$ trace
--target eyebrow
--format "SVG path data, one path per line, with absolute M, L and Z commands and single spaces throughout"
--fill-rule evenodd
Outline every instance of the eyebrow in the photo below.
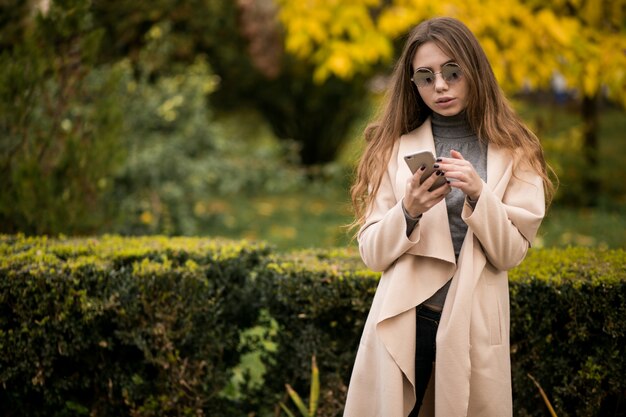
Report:
M 414 73 L 420 70 L 428 70 L 432 72 L 434 72 L 433 68 L 431 67 L 418 67 L 413 71 Z M 452 59 L 451 59 L 441 64 L 441 68 L 442 67 L 448 64 L 454 64 L 458 65 L 458 63 Z

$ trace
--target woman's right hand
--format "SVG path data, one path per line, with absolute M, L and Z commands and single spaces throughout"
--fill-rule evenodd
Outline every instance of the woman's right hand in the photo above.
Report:
M 450 184 L 446 183 L 431 192 L 429 190 L 436 180 L 440 171 L 436 171 L 420 185 L 420 179 L 424 171 L 425 167 L 417 170 L 407 182 L 405 193 L 403 200 L 403 205 L 408 214 L 412 217 L 417 218 L 442 200 L 451 190 Z

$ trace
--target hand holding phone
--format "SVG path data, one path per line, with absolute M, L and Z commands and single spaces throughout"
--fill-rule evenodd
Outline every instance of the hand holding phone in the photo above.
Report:
M 435 158 L 432 152 L 424 150 L 426 151 L 421 151 L 408 155 L 404 156 L 404 159 L 412 173 L 415 174 L 422 166 L 426 167 L 420 178 L 420 185 L 437 170 L 433 166 L 435 163 Z M 428 191 L 432 191 L 445 184 L 447 180 L 446 180 L 445 176 L 439 176 Z

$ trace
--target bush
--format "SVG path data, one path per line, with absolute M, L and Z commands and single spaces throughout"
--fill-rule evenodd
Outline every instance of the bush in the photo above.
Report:
M 565 250 L 548 250 L 534 251 L 523 264 L 511 272 L 511 339 L 515 409 L 520 416 L 540 416 L 545 415 L 531 400 L 541 401 L 536 389 L 527 375 L 529 373 L 538 380 L 550 397 L 559 416 L 626 416 L 626 388 L 623 377 L 626 373 L 626 363 L 623 352 L 626 340 L 626 254 L 623 250 L 611 251 L 596 251 L 580 248 L 572 248 Z
M 554 405 L 559 416 L 626 416 L 625 389 L 626 361 L 623 354 L 626 337 L 626 252 L 622 250 L 611 251 L 570 248 L 531 251 L 525 261 L 510 273 L 512 366 L 515 416 L 543 416 L 546 409 L 537 389 L 528 377 L 529 373 L 539 381 Z M 262 291 L 274 295 L 264 303 L 279 324 L 277 362 L 269 369 L 265 395 L 280 392 L 281 383 L 288 382 L 304 393 L 309 380 L 307 362 L 314 353 L 318 357 L 323 388 L 332 388 L 333 397 L 320 405 L 320 415 L 342 415 L 333 406 L 337 398 L 341 399 L 349 379 L 354 356 L 377 281 L 377 275 L 365 270 L 354 251 L 306 251 L 289 254 L 267 267 L 268 285 L 273 289 Z
M 114 187 L 107 197 L 118 203 L 119 210 L 106 229 L 122 234 L 196 235 L 210 227 L 228 230 L 230 208 L 224 208 L 219 199 L 241 195 L 251 196 L 262 191 L 269 192 L 283 191 L 302 184 L 304 177 L 302 170 L 286 165 L 279 154 L 283 150 L 265 149 L 251 143 L 252 139 L 226 135 L 223 128 L 215 122 L 208 104 L 208 99 L 219 83 L 204 59 L 199 59 L 193 64 L 176 70 L 169 74 L 161 74 L 155 81 L 148 67 L 152 56 L 159 55 L 168 42 L 156 42 L 167 35 L 167 28 L 163 28 L 156 39 L 149 43 L 141 57 L 139 75 L 135 76 L 127 61 L 117 65 L 124 76 L 122 89 L 126 98 L 121 105 L 125 113 L 123 137 L 128 156 L 114 177 Z
M 236 122 L 248 128 L 232 129 L 217 123 L 208 102 L 221 83 L 202 54 L 189 63 L 164 65 L 175 48 L 171 25 L 164 23 L 152 26 L 139 50 L 129 59 L 103 64 L 96 59 L 109 45 L 101 42 L 103 32 L 87 0 L 52 1 L 49 15 L 38 17 L 28 34 L 11 46 L 0 50 L 0 188 L 0 232 L 9 233 L 82 235 L 109 232 L 131 235 L 149 234 L 194 235 L 217 229 L 224 234 L 233 228 L 232 208 L 223 201 L 236 196 L 283 192 L 301 188 L 306 181 L 305 170 L 286 160 L 297 155 L 297 149 L 290 150 L 284 143 L 266 143 L 271 134 L 261 119 L 240 115 Z
M 122 115 L 117 104 L 121 99 L 116 90 L 120 74 L 105 67 L 94 69 L 94 61 L 100 47 L 101 30 L 93 25 L 88 0 L 64 0 L 51 2 L 48 16 L 39 16 L 32 28 L 24 28 L 24 34 L 11 42 L 10 47 L 0 48 L 0 189 L 0 232 L 7 233 L 23 232 L 32 234 L 55 233 L 93 233 L 111 213 L 114 205 L 102 197 L 112 186 L 111 174 L 123 158 L 124 150 L 119 139 L 122 121 Z M 23 16 L 20 22 L 31 21 L 30 17 Z M 34 5 L 30 5 L 30 14 L 35 10 Z
M 192 415 L 261 416 L 275 415 L 279 402 L 287 400 L 283 385 L 288 382 L 298 392 L 308 392 L 311 357 L 315 355 L 320 369 L 321 389 L 318 417 L 341 416 L 347 385 L 366 316 L 380 276 L 365 269 L 354 250 L 310 250 L 283 254 L 272 252 L 263 244 L 190 238 L 119 238 L 50 239 L 0 235 L 0 400 L 7 416 L 123 415 L 146 416 Z M 522 265 L 511 271 L 511 337 L 515 415 L 526 417 L 545 415 L 543 402 L 528 375 L 538 379 L 560 416 L 625 416 L 626 363 L 622 350 L 626 342 L 626 252 L 573 248 L 562 250 L 533 250 Z
M 291 384 L 297 392 L 308 392 L 311 371 L 308 365 L 314 354 L 318 359 L 322 392 L 318 417 L 341 415 L 351 371 L 361 334 L 380 275 L 366 270 L 354 251 L 346 250 L 323 251 L 310 250 L 274 257 L 262 275 L 265 287 L 260 291 L 267 296 L 263 304 L 279 325 L 276 341 L 278 348 L 274 355 L 277 359 L 269 364 L 262 398 L 270 400 L 268 406 L 275 403 L 280 399 L 275 393 L 283 394 L 285 382 Z
M 0 242 L 0 385 L 0 402 L 5 416 L 63 416 L 86 415 L 111 416 L 180 416 L 223 415 L 231 406 L 219 395 L 230 379 L 231 368 L 239 362 L 237 350 L 240 329 L 250 326 L 257 316 L 258 302 L 252 289 L 253 274 L 267 250 L 263 245 L 196 239 L 134 238 L 124 239 L 113 237 L 79 240 L 12 237 L 3 236 Z

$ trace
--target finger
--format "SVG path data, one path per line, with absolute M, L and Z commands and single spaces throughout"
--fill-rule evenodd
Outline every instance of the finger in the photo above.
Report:
M 450 153 L 451 157 L 455 159 L 459 159 L 464 160 L 464 158 L 461 153 L 455 150 L 451 150 Z
M 441 161 L 435 163 L 433 166 L 436 169 L 443 170 L 444 172 L 452 170 L 463 169 L 467 169 L 471 167 L 471 163 L 469 161 L 462 159 L 440 158 Z
M 460 181 L 454 181 L 450 182 L 450 187 L 460 189 L 463 191 L 467 186 L 467 184 Z
M 454 163 L 438 163 L 434 164 L 433 168 L 443 171 L 446 177 L 450 177 L 453 173 L 465 175 L 466 177 L 470 177 L 474 176 L 475 170 L 471 163 L 466 160 L 456 159 Z
M 427 167 L 423 165 L 418 169 L 415 172 L 409 180 L 410 183 L 413 188 L 418 188 L 420 185 L 421 178 L 426 168 Z
M 444 196 L 445 197 L 451 190 L 450 183 L 446 182 L 432 191 L 431 194 L 434 197 Z
M 445 177 L 448 179 L 452 179 L 463 182 L 468 182 L 469 178 L 469 176 L 464 172 L 456 170 L 452 170 L 444 172 Z
M 427 166 L 423 165 L 421 167 L 416 170 L 413 174 L 413 177 L 419 179 L 420 179 L 424 172 Z
M 419 186 L 425 190 L 429 190 L 430 188 L 435 182 L 443 173 L 442 171 L 435 171 Z

